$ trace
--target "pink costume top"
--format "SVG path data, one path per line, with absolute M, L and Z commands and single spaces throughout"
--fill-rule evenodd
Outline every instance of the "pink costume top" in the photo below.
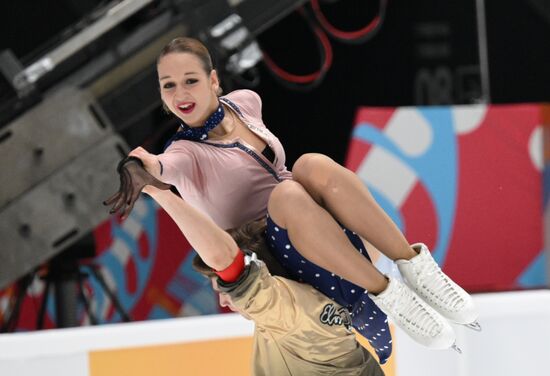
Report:
M 261 115 L 261 99 L 255 92 L 248 90 L 236 90 L 223 97 L 230 100 L 237 108 L 225 107 L 241 119 L 246 126 L 269 145 L 275 154 L 274 164 L 259 151 L 255 149 L 239 137 L 232 140 L 217 141 L 213 140 L 199 141 L 179 140 L 172 142 L 164 152 L 158 156 L 162 166 L 161 179 L 176 187 L 182 198 L 211 217 L 219 226 L 225 229 L 234 228 L 250 221 L 258 219 L 266 215 L 269 195 L 275 186 L 283 180 L 293 178 L 285 165 L 285 155 L 282 143 L 266 128 Z

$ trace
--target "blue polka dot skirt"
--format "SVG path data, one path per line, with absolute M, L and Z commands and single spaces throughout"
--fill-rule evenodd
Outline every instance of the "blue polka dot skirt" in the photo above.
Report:
M 353 327 L 363 336 L 367 339 L 375 351 L 381 364 L 385 363 L 391 354 L 392 350 L 392 338 L 389 329 L 387 317 L 368 296 L 366 291 L 360 287 L 312 263 L 303 257 L 290 242 L 287 231 L 279 226 L 268 216 L 267 220 L 266 239 L 274 256 L 289 273 L 292 279 L 309 284 L 342 306 L 347 307 L 352 318 Z M 371 262 L 370 258 L 360 238 L 353 232 L 342 228 L 356 249 Z

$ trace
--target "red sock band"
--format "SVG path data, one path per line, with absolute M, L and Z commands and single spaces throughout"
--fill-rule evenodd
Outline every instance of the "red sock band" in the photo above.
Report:
M 244 269 L 244 254 L 240 249 L 233 261 L 228 267 L 221 271 L 216 271 L 216 273 L 223 281 L 228 282 L 235 282 L 242 273 Z

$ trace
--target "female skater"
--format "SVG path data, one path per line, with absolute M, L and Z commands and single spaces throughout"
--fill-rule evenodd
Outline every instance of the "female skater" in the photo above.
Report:
M 270 213 L 267 231 L 274 254 L 289 270 L 292 276 L 319 288 L 324 294 L 351 308 L 354 314 L 354 325 L 363 334 L 369 335 L 369 321 L 374 314 L 363 307 L 370 298 L 414 339 L 428 346 L 440 348 L 451 347 L 455 338 L 449 334 L 448 323 L 437 315 L 427 315 L 428 304 L 449 320 L 465 324 L 474 323 L 477 316 L 470 296 L 440 271 L 426 247 L 420 244 L 411 247 L 397 227 L 376 203 L 366 188 L 352 172 L 319 154 L 307 154 L 298 159 L 291 173 L 286 170 L 284 151 L 279 141 L 264 125 L 261 116 L 261 100 L 257 94 L 248 90 L 239 90 L 219 98 L 220 84 L 207 50 L 198 40 L 177 37 L 164 48 L 157 62 L 160 91 L 164 106 L 182 122 L 181 129 L 171 138 L 163 154 L 153 155 L 138 147 L 129 154 L 139 158 L 150 173 L 161 181 L 174 185 L 184 200 L 206 213 L 223 229 L 234 228 Z M 360 241 L 352 243 L 355 233 L 363 237 L 391 259 L 395 260 L 409 287 L 383 275 L 370 263 Z M 273 203 L 285 200 L 300 202 L 295 207 L 286 205 L 280 210 L 288 210 L 284 217 L 274 212 L 280 207 Z M 381 359 L 390 354 L 381 346 L 377 351 Z M 289 178 L 300 184 L 279 184 Z

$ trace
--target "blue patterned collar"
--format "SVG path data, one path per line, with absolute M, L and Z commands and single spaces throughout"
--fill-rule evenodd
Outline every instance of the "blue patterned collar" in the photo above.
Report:
M 225 113 L 222 103 L 227 104 L 241 116 L 243 116 L 238 106 L 227 98 L 220 97 L 218 108 L 212 113 L 201 127 L 191 127 L 184 123 L 181 123 L 180 130 L 173 135 L 164 146 L 164 151 L 173 142 L 179 140 L 204 141 L 208 139 L 208 133 L 219 125 L 222 121 L 224 119 Z
M 205 122 L 203 126 L 199 127 L 191 127 L 184 123 L 179 124 L 181 129 L 178 133 L 181 133 L 181 138 L 186 139 L 197 141 L 200 140 L 208 140 L 208 133 L 215 128 L 221 123 L 225 116 L 225 112 L 221 103 L 220 102 L 217 108 L 208 118 Z

